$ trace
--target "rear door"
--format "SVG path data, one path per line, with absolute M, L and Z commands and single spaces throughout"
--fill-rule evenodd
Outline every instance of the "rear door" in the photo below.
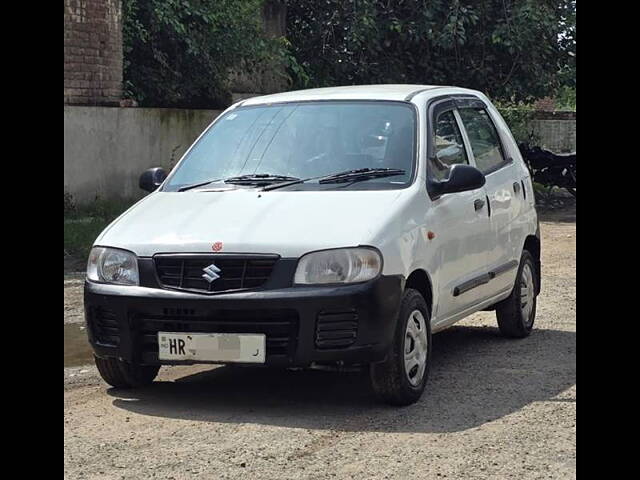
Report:
M 432 185 L 447 178 L 452 165 L 461 163 L 470 164 L 470 152 L 465 144 L 455 103 L 450 99 L 432 104 L 429 109 L 429 141 L 427 169 L 427 180 L 432 202 L 428 213 L 427 228 L 436 235 L 428 247 L 434 249 L 433 256 L 436 266 L 438 296 L 437 311 L 433 313 L 437 324 L 471 307 L 487 297 L 485 276 L 488 270 L 488 250 L 491 230 L 486 203 L 486 194 L 483 188 L 470 191 L 434 196 Z
M 492 279 L 487 285 L 487 296 L 496 295 L 510 289 L 513 285 L 519 259 L 519 239 L 515 238 L 515 220 L 522 206 L 523 191 L 518 167 L 506 150 L 487 106 L 478 99 L 457 100 L 458 111 L 463 124 L 464 131 L 469 141 L 471 151 L 476 167 L 485 174 L 486 180 L 485 188 L 488 199 L 488 207 L 490 211 L 491 237 L 488 250 L 488 266 Z

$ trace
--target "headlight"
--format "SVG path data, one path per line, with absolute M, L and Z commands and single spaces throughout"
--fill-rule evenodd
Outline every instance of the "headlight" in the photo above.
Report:
M 87 278 L 92 281 L 99 282 L 126 285 L 139 285 L 139 278 L 137 258 L 132 252 L 117 249 L 98 247 L 94 247 L 90 254 L 87 269 Z
M 363 282 L 374 278 L 380 273 L 382 266 L 382 259 L 380 253 L 372 248 L 358 247 L 320 251 L 307 254 L 300 259 L 295 275 L 295 284 L 326 284 Z

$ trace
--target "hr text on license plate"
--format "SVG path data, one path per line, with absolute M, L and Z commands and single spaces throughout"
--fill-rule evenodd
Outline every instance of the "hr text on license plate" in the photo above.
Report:
M 257 363 L 265 363 L 266 339 L 264 334 L 205 333 L 158 332 L 159 360 L 182 361 Z

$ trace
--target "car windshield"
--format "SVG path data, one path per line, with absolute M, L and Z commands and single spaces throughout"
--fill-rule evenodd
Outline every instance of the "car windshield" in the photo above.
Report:
M 404 170 L 405 174 L 385 177 L 375 177 L 346 186 L 350 188 L 401 188 L 411 182 L 414 169 L 415 156 L 416 112 L 409 104 L 398 102 L 335 102 L 323 101 L 240 107 L 225 114 L 200 138 L 169 178 L 163 190 L 176 191 L 186 186 L 214 180 L 201 189 L 214 188 L 214 184 L 234 177 L 250 175 L 281 176 L 296 178 L 318 177 L 344 171 L 367 168 L 387 168 Z M 305 189 L 326 189 L 345 188 L 345 185 L 312 182 L 290 188 Z

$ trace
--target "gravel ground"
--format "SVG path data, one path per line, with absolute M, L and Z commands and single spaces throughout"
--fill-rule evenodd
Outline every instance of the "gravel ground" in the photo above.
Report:
M 361 479 L 464 478 L 479 479 L 514 478 L 521 479 L 576 478 L 576 269 L 575 262 L 576 230 L 574 213 L 554 212 L 543 223 L 543 291 L 539 301 L 535 332 L 525 340 L 507 340 L 499 337 L 493 312 L 479 313 L 434 337 L 433 367 L 427 391 L 419 403 L 399 410 L 374 403 L 365 375 L 358 372 L 334 373 L 315 371 L 268 371 L 245 368 L 178 367 L 162 369 L 158 383 L 147 389 L 131 393 L 105 388 L 93 366 L 64 368 L 65 478 L 94 478 L 109 479 L 152 478 Z M 65 324 L 82 321 L 81 279 L 65 277 Z
M 65 274 L 64 281 L 64 325 L 82 323 L 84 322 L 83 297 L 83 289 L 84 275 L 78 274 Z

